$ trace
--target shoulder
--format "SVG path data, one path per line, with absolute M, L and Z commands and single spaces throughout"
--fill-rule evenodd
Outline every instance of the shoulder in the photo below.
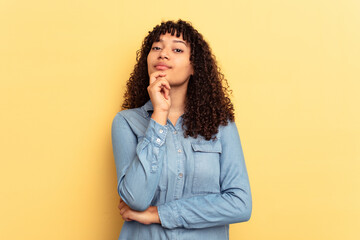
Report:
M 132 121 L 146 118 L 146 112 L 141 108 L 143 107 L 138 107 L 140 108 L 128 109 L 117 112 L 113 119 L 113 123 L 116 122 L 122 122 L 126 121 L 126 122 L 130 121 L 130 122 Z
M 232 141 L 240 137 L 239 136 L 239 135 L 237 126 L 235 122 L 236 121 L 232 121 L 228 120 L 227 125 L 220 125 L 217 137 L 223 142 L 224 141 Z
M 149 124 L 149 119 L 150 121 L 149 113 L 144 109 L 144 105 L 142 107 L 130 109 L 123 110 L 117 113 L 116 114 L 113 119 L 112 126 L 112 131 L 115 132 L 126 132 L 130 133 L 131 132 L 136 135 L 138 136 L 142 136 L 146 130 Z
M 219 128 L 219 134 L 220 136 L 225 133 L 235 131 L 237 132 L 237 127 L 235 121 L 228 120 L 226 125 L 220 125 Z

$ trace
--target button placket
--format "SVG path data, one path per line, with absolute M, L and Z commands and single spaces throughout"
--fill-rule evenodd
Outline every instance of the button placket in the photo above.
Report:
M 176 160 L 176 164 L 177 174 L 175 179 L 174 198 L 175 199 L 179 199 L 181 198 L 183 194 L 184 181 L 184 169 L 185 155 L 183 152 L 183 147 L 181 143 L 181 136 L 178 135 L 179 131 L 178 131 L 174 128 L 172 131 L 173 135 L 175 151 L 177 152 Z

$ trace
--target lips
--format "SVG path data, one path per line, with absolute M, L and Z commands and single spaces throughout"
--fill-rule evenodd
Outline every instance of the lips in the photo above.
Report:
M 159 70 L 164 70 L 172 68 L 171 67 L 163 63 L 159 63 L 155 65 L 155 68 Z

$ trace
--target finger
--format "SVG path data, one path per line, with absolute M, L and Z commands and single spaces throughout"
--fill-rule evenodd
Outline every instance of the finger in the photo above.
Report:
M 163 78 L 159 78 L 159 82 L 160 80 L 161 82 L 164 86 L 165 87 L 169 90 L 171 89 L 170 85 L 167 79 L 162 77 Z
M 169 95 L 170 91 L 166 88 L 165 87 L 163 88 L 164 94 L 164 98 L 167 100 L 169 100 Z
M 156 78 L 166 76 L 167 73 L 163 71 L 158 71 L 154 72 L 150 75 Z
M 157 80 L 157 78 L 166 76 L 166 73 L 165 72 L 157 71 L 153 73 L 152 73 L 149 78 L 150 83 L 149 83 L 150 85 Z
M 133 215 L 134 211 L 130 209 L 126 209 L 128 210 L 126 211 L 121 215 L 124 220 L 126 221 L 130 221 L 134 220 L 133 217 Z
M 169 90 L 171 89 L 169 82 L 164 78 L 159 78 L 149 87 L 153 87 L 151 86 L 158 88 L 165 88 Z
M 125 207 L 129 207 L 128 206 L 125 202 L 120 202 L 122 203 L 119 203 L 118 207 L 120 210 Z
M 121 216 L 122 215 L 126 212 L 127 208 L 122 208 L 120 211 Z
M 163 81 L 166 80 L 164 77 L 160 77 L 156 78 L 153 82 L 152 80 L 152 83 L 148 85 L 151 86 L 157 85 Z
M 132 219 L 124 217 L 121 218 L 125 221 L 129 221 L 127 222 L 134 221 Z
M 123 207 L 125 203 L 123 202 L 121 202 L 118 204 L 118 208 L 121 209 Z
M 128 213 L 132 211 L 132 209 L 126 205 L 120 209 L 120 214 L 123 215 L 127 212 Z

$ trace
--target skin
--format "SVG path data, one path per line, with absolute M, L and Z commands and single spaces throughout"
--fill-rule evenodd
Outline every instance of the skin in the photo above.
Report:
M 160 41 L 153 43 L 152 48 L 147 57 L 148 68 L 148 72 L 150 79 L 150 83 L 148 89 L 149 95 L 154 107 L 154 111 L 152 118 L 160 124 L 165 125 L 168 119 L 175 125 L 178 118 L 183 114 L 185 106 L 185 99 L 190 75 L 193 74 L 193 67 L 190 61 L 190 55 L 191 51 L 190 44 L 183 40 L 181 34 L 179 38 L 170 34 L 160 35 Z M 164 63 L 170 67 L 169 69 L 159 70 L 154 66 L 160 62 Z
M 168 33 L 160 36 L 160 41 L 153 43 L 151 50 L 148 55 L 147 59 L 149 79 L 149 85 L 147 89 L 154 108 L 152 119 L 162 125 L 166 125 L 168 119 L 175 126 L 178 119 L 184 112 L 187 88 L 190 77 L 193 73 L 193 67 L 190 61 L 190 55 L 191 51 L 190 44 L 183 40 L 182 35 L 178 38 Z M 149 224 L 156 223 L 161 224 L 156 206 L 151 206 L 146 210 L 141 212 L 133 210 L 121 199 L 118 208 L 124 221 L 136 221 L 145 224 Z M 166 64 L 170 68 L 162 69 L 155 66 L 160 62 Z

